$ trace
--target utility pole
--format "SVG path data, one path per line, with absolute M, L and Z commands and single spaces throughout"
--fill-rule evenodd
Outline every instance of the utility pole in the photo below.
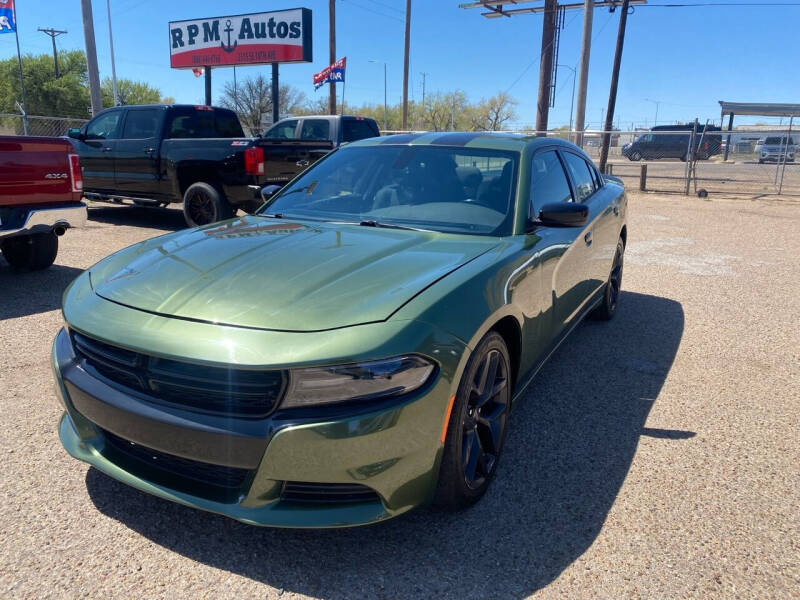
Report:
M 86 50 L 89 83 L 90 89 L 91 106 L 93 115 L 98 114 L 102 109 L 102 99 L 96 49 L 93 22 L 93 16 L 91 0 L 81 0 L 83 22 Z
M 112 85 L 114 106 L 118 106 L 120 102 L 115 65 L 115 57 L 113 41 L 112 25 L 110 4 L 110 0 L 106 0 L 107 4 L 108 27 L 109 31 L 110 53 L 112 72 Z
M 594 0 L 585 0 L 584 5 L 584 15 L 578 88 L 577 97 L 577 104 L 575 114 L 575 130 L 579 132 L 575 141 L 578 146 L 583 146 L 583 135 L 582 133 L 585 129 L 585 121 L 586 101 L 588 85 L 588 75 L 590 58 L 594 5 Z
M 621 10 L 612 74 L 607 111 L 605 117 L 605 123 L 601 151 L 599 168 L 602 173 L 606 173 L 606 168 L 610 139 L 610 132 L 612 127 L 618 86 L 619 73 L 624 42 L 629 4 L 629 0 L 623 0 Z
M 329 64 L 331 65 L 336 62 L 336 38 L 335 15 L 335 0 L 329 0 Z M 336 85 L 334 81 L 329 81 L 329 115 L 336 115 L 336 106 L 337 102 L 336 97 Z
M 421 72 L 420 74 L 422 77 L 422 103 L 423 111 L 425 108 L 425 104 L 426 82 L 426 78 L 429 73 L 425 72 Z
M 207 107 L 212 105 L 212 91 L 211 68 L 208 64 L 204 68 L 204 88 L 205 93 L 204 103 Z
M 408 125 L 408 86 L 409 64 L 410 38 L 411 0 L 406 0 L 405 38 L 404 63 L 403 86 L 403 99 L 402 122 L 402 129 L 407 131 Z
M 69 33 L 65 30 L 58 30 L 52 29 L 38 28 L 38 31 L 42 32 L 46 34 L 51 37 L 53 51 L 54 67 L 55 78 L 61 77 L 60 76 L 58 65 L 58 60 L 56 44 L 55 38 L 59 35 Z
M 279 63 L 272 63 L 271 67 L 272 71 L 272 80 L 271 82 L 272 88 L 271 92 L 272 96 L 272 114 L 273 124 L 278 122 L 280 119 L 280 114 L 279 81 Z
M 656 107 L 655 112 L 655 117 L 653 125 L 655 126 L 657 125 L 657 121 L 659 106 L 661 102 L 659 101 L 648 99 L 643 99 L 648 102 L 654 103 Z
M 544 136 L 548 127 L 548 123 L 553 65 L 554 47 L 557 10 L 557 0 L 545 0 L 539 77 L 536 125 L 536 135 Z
M 576 71 L 574 68 L 567 65 L 562 64 L 558 64 L 557 67 L 561 67 L 569 69 L 572 73 L 573 82 L 572 87 L 571 104 L 570 113 L 569 128 L 570 132 L 569 139 L 572 140 L 573 118 L 573 113 L 575 98 L 575 93 Z

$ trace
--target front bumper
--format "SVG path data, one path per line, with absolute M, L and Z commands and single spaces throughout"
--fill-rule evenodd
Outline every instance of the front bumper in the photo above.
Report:
M 86 223 L 88 214 L 86 206 L 82 201 L 59 206 L 33 208 L 28 210 L 22 221 L 11 225 L 9 229 L 3 229 L 0 224 L 0 238 L 47 232 L 58 226 L 66 228 L 83 227 Z
M 340 412 L 327 418 L 273 416 L 262 419 L 215 418 L 146 403 L 111 387 L 85 370 L 73 352 L 68 334 L 62 329 L 54 343 L 52 357 L 58 395 L 65 410 L 59 426 L 60 439 L 68 453 L 128 485 L 160 497 L 203 510 L 222 514 L 249 524 L 280 527 L 339 527 L 369 524 L 393 517 L 430 500 L 436 483 L 441 450 L 440 436 L 453 383 L 448 364 L 420 394 L 393 404 L 348 415 Z M 247 471 L 247 478 L 234 494 L 226 497 L 212 494 L 201 486 L 186 485 L 180 478 L 165 479 L 118 459 L 107 432 L 159 453 Z M 371 499 L 344 503 L 287 501 L 282 495 L 285 482 L 308 482 L 323 484 L 358 484 L 376 492 Z

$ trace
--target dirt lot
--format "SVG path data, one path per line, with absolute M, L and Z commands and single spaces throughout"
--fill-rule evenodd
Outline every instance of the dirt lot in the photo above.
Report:
M 54 429 L 59 415 L 48 360 L 50 342 L 60 326 L 60 295 L 70 280 L 101 257 L 128 244 L 182 226 L 181 213 L 119 207 L 91 208 L 89 227 L 64 236 L 57 265 L 46 272 L 16 276 L 0 263 L 0 410 L 4 420 L 0 440 L 0 598 L 250 598 L 307 596 L 324 598 L 403 597 L 505 598 L 542 597 L 635 597 L 798 598 L 800 578 L 800 203 L 783 200 L 726 200 L 644 195 L 631 199 L 630 231 L 620 312 L 613 322 L 582 324 L 538 376 L 513 418 L 498 478 L 483 501 L 467 512 L 449 516 L 421 510 L 378 526 L 342 531 L 291 531 L 258 529 L 163 501 L 125 487 L 65 455 Z

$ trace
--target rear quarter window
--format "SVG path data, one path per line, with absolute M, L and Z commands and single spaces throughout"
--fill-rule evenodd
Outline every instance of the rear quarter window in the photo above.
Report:
M 342 142 L 350 142 L 378 136 L 379 132 L 373 123 L 365 119 L 346 119 L 342 121 Z

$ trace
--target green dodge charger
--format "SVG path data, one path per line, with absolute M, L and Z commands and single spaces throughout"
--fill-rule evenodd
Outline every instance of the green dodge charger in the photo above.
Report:
M 58 432 L 68 453 L 118 480 L 160 497 L 257 525 L 289 527 L 339 527 L 379 522 L 429 502 L 452 510 L 470 506 L 484 494 L 498 468 L 511 408 L 546 359 L 585 315 L 609 320 L 617 309 L 627 231 L 625 191 L 618 181 L 601 174 L 580 148 L 561 140 L 500 134 L 428 133 L 375 138 L 350 144 L 328 155 L 281 190 L 265 189 L 265 204 L 256 214 L 150 239 L 115 253 L 81 274 L 64 293 L 64 326 L 55 339 L 52 356 L 57 392 L 64 409 Z

